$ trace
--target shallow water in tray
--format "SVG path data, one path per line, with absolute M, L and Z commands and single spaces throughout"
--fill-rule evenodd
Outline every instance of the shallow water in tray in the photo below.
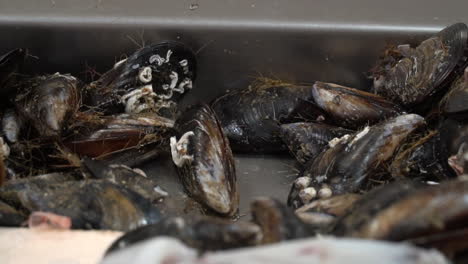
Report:
M 279 199 L 281 201 L 285 202 L 292 182 L 295 178 L 297 173 L 293 160 L 284 156 L 258 155 L 254 156 L 250 155 L 235 155 L 236 170 L 240 192 L 240 205 L 239 216 L 250 218 L 249 209 L 250 203 L 255 197 L 262 196 L 267 196 Z M 171 160 L 167 155 L 164 155 L 141 168 L 150 176 L 148 177 L 155 177 L 164 189 L 171 195 L 182 198 L 186 197 L 181 184 L 179 182 L 177 174 Z

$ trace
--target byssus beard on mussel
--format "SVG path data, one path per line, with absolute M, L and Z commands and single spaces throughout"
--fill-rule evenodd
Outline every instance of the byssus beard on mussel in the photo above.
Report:
M 347 135 L 330 142 L 331 148 L 321 153 L 316 159 L 311 161 L 305 166 L 305 170 L 294 182 L 288 197 L 288 204 L 297 207 L 307 203 L 316 198 L 325 198 L 334 195 L 357 191 L 361 186 L 367 177 L 376 172 L 380 165 L 386 162 L 392 157 L 395 150 L 406 137 L 410 133 L 424 123 L 424 119 L 420 116 L 415 114 L 406 114 L 388 120 L 370 127 L 366 127 L 353 135 Z
M 154 144 L 155 148 L 167 142 L 170 133 L 174 125 L 174 121 L 170 119 L 159 116 L 157 114 L 149 112 L 150 113 L 130 114 L 123 114 L 106 116 L 102 116 L 90 114 L 81 114 L 69 128 L 63 139 L 64 144 L 73 152 L 81 155 L 85 155 L 89 157 L 102 157 L 126 149 L 130 149 L 134 147 L 141 147 L 146 144 Z
M 424 101 L 430 96 L 443 88 L 453 80 L 460 70 L 464 70 L 468 62 L 466 54 L 467 52 L 468 28 L 464 23 L 457 23 L 444 29 L 434 36 L 420 43 L 418 47 L 414 48 L 406 46 L 400 46 L 407 48 L 402 49 L 401 58 L 397 63 L 381 70 L 374 79 L 374 86 L 375 92 L 403 106 L 412 107 Z
M 7 124 L 14 123 L 18 129 L 14 128 L 9 133 L 11 134 L 6 138 L 14 140 L 19 137 L 14 133 L 19 132 L 20 126 L 27 123 L 32 125 L 41 137 L 59 136 L 68 121 L 78 109 L 81 101 L 80 90 L 80 84 L 76 78 L 67 74 L 64 75 L 57 73 L 56 74 L 36 77 L 21 81 L 18 85 L 19 94 L 15 97 L 15 111 L 18 114 L 6 114 L 2 123 L 7 126 L 4 130 L 9 129 Z
M 180 116 L 176 122 L 175 128 L 177 132 L 175 137 L 172 137 L 170 143 L 173 162 L 176 166 L 180 180 L 184 186 L 189 195 L 202 204 L 220 214 L 231 216 L 235 214 L 238 210 L 239 198 L 234 159 L 227 139 L 223 132 L 221 125 L 212 109 L 206 105 L 196 105 L 187 110 Z
M 448 116 L 452 118 L 465 119 L 468 112 L 468 66 L 463 73 L 458 79 L 454 81 L 446 95 L 442 99 L 440 105 L 440 112 L 446 116 Z
M 437 131 L 430 131 L 424 135 L 420 135 L 415 138 L 412 138 L 402 145 L 395 156 L 389 168 L 392 175 L 392 177 L 401 179 L 404 178 L 419 178 L 420 180 L 435 181 L 447 180 L 456 176 L 449 164 L 449 152 L 447 144 L 441 137 L 440 133 Z
M 312 92 L 315 103 L 331 116 L 338 125 L 350 128 L 358 128 L 364 125 L 371 125 L 387 118 L 393 117 L 402 113 L 402 110 L 395 104 L 378 95 L 373 94 L 355 89 L 331 83 L 316 82 L 313 86 Z
M 253 153 L 251 152 L 264 153 L 274 153 L 283 152 L 286 148 L 280 137 L 280 124 L 307 120 L 316 121 L 323 121 L 327 117 L 317 106 L 312 103 L 312 87 L 295 85 L 273 80 L 261 80 L 254 83 L 246 89 L 236 90 L 228 93 L 216 99 L 212 104 L 213 109 L 217 114 L 225 132 L 231 143 L 232 149 L 236 152 Z
M 318 123 L 311 123 L 300 122 L 296 123 L 293 123 L 281 125 L 280 129 L 281 137 L 284 142 L 292 154 L 301 164 L 305 164 L 319 155 L 322 151 L 328 147 L 328 142 L 334 138 L 340 137 L 349 134 L 353 134 L 352 130 L 345 129 L 324 124 Z
M 468 234 L 466 220 L 468 205 L 466 198 L 468 194 L 468 181 L 451 180 L 433 186 L 417 187 L 421 185 L 397 182 L 377 188 L 364 196 L 349 213 L 341 218 L 337 223 L 334 229 L 334 235 L 357 237 L 371 239 L 380 239 L 396 241 L 405 240 L 420 246 L 436 248 L 449 255 L 466 251 L 466 238 Z
M 115 241 L 113 243 L 107 251 L 106 254 L 128 247 L 145 240 L 161 236 L 168 236 L 176 238 L 188 246 L 196 249 L 200 252 L 229 249 L 243 247 L 254 246 L 258 244 L 262 236 L 262 234 L 259 227 L 253 223 L 240 221 L 234 222 L 222 219 L 209 217 L 188 218 L 176 217 L 166 217 L 154 224 L 144 226 L 129 232 L 125 234 Z
M 36 212 L 48 212 L 70 218 L 74 229 L 106 229 L 126 231 L 131 230 L 139 226 L 156 222 L 160 217 L 160 213 L 151 202 L 165 196 L 154 189 L 155 184 L 128 168 L 122 167 L 111 167 L 104 173 L 100 174 L 98 179 L 90 179 L 83 181 L 72 174 L 57 173 L 32 177 L 9 182 L 4 186 L 0 188 L 0 200 L 26 215 Z M 95 177 L 96 168 L 91 172 Z
M 18 74 L 22 65 L 24 62 L 28 53 L 26 49 L 19 48 L 11 51 L 1 56 L 0 57 L 0 102 L 3 104 L 7 103 L 11 96 L 11 95 L 16 93 L 15 86 L 9 84 L 15 81 L 15 74 Z
M 274 243 L 287 240 L 296 239 L 314 236 L 319 228 L 316 226 L 310 225 L 305 223 L 295 215 L 294 210 L 293 210 L 275 199 L 265 198 L 258 198 L 251 203 L 251 209 L 253 222 L 259 225 L 262 231 L 263 237 L 261 243 L 266 244 Z
M 158 112 L 163 109 L 170 109 L 176 106 L 177 102 L 185 95 L 187 91 L 191 90 L 196 77 L 196 60 L 195 55 L 190 48 L 186 47 L 184 44 L 172 41 L 165 42 L 146 46 L 132 54 L 131 56 L 115 64 L 114 68 L 106 73 L 98 80 L 92 83 L 88 90 L 88 95 L 85 104 L 91 106 L 96 107 L 105 113 L 138 113 L 147 111 Z

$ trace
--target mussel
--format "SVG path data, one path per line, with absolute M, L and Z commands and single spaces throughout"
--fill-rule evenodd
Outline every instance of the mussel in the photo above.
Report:
M 191 49 L 181 43 L 172 41 L 159 43 L 146 46 L 137 51 L 127 58 L 115 64 L 114 68 L 107 72 L 98 80 L 92 83 L 88 89 L 86 104 L 106 113 L 137 113 L 150 111 L 153 112 L 159 112 L 163 109 L 173 108 L 186 92 L 192 89 L 196 76 L 196 60 L 195 55 Z
M 331 116 L 338 125 L 350 128 L 359 128 L 366 124 L 371 125 L 380 121 L 397 115 L 402 113 L 401 108 L 397 105 L 380 96 L 371 93 L 331 83 L 316 82 L 313 86 L 313 96 L 315 103 Z
M 187 110 L 176 122 L 175 128 L 177 132 L 176 137 L 171 137 L 170 142 L 172 157 L 174 163 L 178 171 L 179 178 L 189 195 L 202 204 L 220 214 L 231 216 L 237 212 L 239 201 L 239 194 L 237 188 L 236 175 L 233 155 L 228 141 L 223 132 L 221 125 L 212 109 L 206 105 L 196 105 Z
M 106 252 L 106 254 L 128 247 L 136 243 L 140 242 L 160 236 L 170 236 L 178 239 L 188 246 L 196 249 L 200 252 L 237 248 L 257 245 L 262 236 L 260 229 L 257 225 L 247 222 L 238 221 L 238 222 L 208 217 L 204 217 L 193 219 L 187 219 L 180 217 L 168 217 L 161 220 L 154 224 L 144 226 L 126 233 L 113 243 Z
M 236 90 L 230 92 L 216 99 L 212 104 L 213 109 L 217 114 L 222 125 L 223 129 L 230 141 L 233 151 L 247 153 L 251 152 L 264 153 L 274 153 L 283 152 L 286 148 L 280 137 L 280 125 L 282 124 L 306 120 L 317 121 L 322 121 L 327 118 L 324 113 L 313 102 L 311 86 L 299 86 L 272 80 L 263 80 L 254 83 L 246 89 Z
M 437 131 L 430 131 L 425 135 L 417 137 L 401 147 L 390 165 L 389 169 L 393 177 L 398 178 L 410 177 L 411 178 L 420 178 L 421 180 L 436 181 L 446 180 L 455 177 L 455 173 L 449 165 L 449 154 L 446 142 L 441 139 L 441 134 Z
M 466 243 L 467 229 L 466 220 L 468 205 L 466 197 L 468 193 L 468 181 L 451 180 L 432 186 L 415 189 L 406 185 L 392 184 L 375 190 L 362 199 L 360 206 L 356 207 L 340 220 L 334 230 L 333 234 L 372 239 L 382 239 L 395 241 L 408 240 L 415 244 L 428 247 L 436 247 L 451 255 L 466 250 Z M 382 204 L 378 201 L 387 201 Z
M 258 198 L 252 202 L 251 207 L 253 222 L 259 225 L 263 233 L 262 244 L 274 243 L 287 240 L 296 239 L 315 236 L 320 227 L 307 224 L 297 217 L 292 209 L 283 204 L 277 200 L 268 198 Z
M 460 76 L 457 80 L 455 80 L 448 92 L 441 101 L 440 106 L 440 111 L 444 114 L 449 116 L 453 118 L 454 117 L 462 119 L 466 119 L 466 116 L 468 112 L 468 107 L 467 109 L 468 101 L 468 67 L 464 70 L 464 74 Z
M 381 73 L 376 76 L 374 80 L 374 86 L 375 92 L 404 106 L 413 107 L 441 89 L 452 81 L 458 73 L 459 69 L 464 70 L 468 61 L 465 53 L 467 49 L 468 31 L 468 27 L 462 23 L 458 23 L 447 27 L 434 36 L 422 42 L 415 48 L 407 47 L 401 55 L 402 57 L 397 63 L 388 69 L 384 69 Z
M 310 160 L 312 160 L 328 147 L 328 142 L 334 138 L 354 133 L 354 131 L 319 123 L 311 123 L 300 122 L 296 123 L 286 124 L 280 126 L 281 137 L 293 155 L 301 164 L 305 164 Z
M 72 152 L 90 157 L 100 157 L 112 154 L 123 149 L 128 149 L 134 147 L 141 147 L 146 144 L 154 143 L 155 147 L 163 144 L 167 140 L 174 125 L 174 121 L 157 115 L 153 113 L 142 113 L 140 114 L 124 114 L 107 116 L 89 115 L 83 114 L 75 120 L 74 124 L 69 127 L 63 138 L 64 143 Z
M 424 123 L 424 119 L 420 116 L 415 114 L 406 114 L 393 118 L 371 127 L 367 127 L 351 136 L 347 135 L 339 139 L 330 142 L 332 147 L 307 164 L 303 173 L 297 178 L 292 187 L 288 199 L 288 204 L 297 207 L 309 202 L 317 197 L 324 198 L 334 195 L 357 191 L 361 186 L 366 178 L 375 173 L 381 165 L 390 159 L 398 146 L 406 137 L 410 133 Z
M 106 229 L 126 231 L 146 224 L 153 223 L 160 219 L 160 213 L 149 201 L 138 193 L 121 185 L 117 185 L 107 180 L 68 181 L 60 182 L 26 181 L 16 183 L 12 183 L 0 188 L 0 200 L 28 215 L 35 211 L 50 212 L 59 215 L 71 218 L 73 229 Z
M 20 83 L 22 88 L 20 93 L 15 97 L 16 111 L 21 119 L 25 121 L 17 124 L 30 123 L 37 131 L 40 136 L 45 137 L 56 136 L 60 135 L 66 124 L 69 120 L 79 108 L 81 98 L 79 81 L 74 77 L 68 74 L 64 75 L 57 73 L 56 74 L 31 78 Z M 8 138 L 15 139 L 13 135 Z

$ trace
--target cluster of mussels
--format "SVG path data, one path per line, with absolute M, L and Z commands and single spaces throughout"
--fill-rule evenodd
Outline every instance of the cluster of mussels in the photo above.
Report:
M 2 133 L 0 148 L 0 225 L 88 229 L 107 229 L 127 231 L 108 251 L 114 251 L 155 236 L 171 236 L 200 251 L 217 250 L 252 246 L 320 235 L 401 241 L 408 241 L 418 246 L 438 249 L 448 256 L 461 262 L 468 259 L 467 232 L 468 196 L 468 26 L 458 23 L 448 27 L 416 46 L 400 45 L 387 49 L 373 70 L 373 87 L 351 88 L 332 83 L 316 82 L 310 85 L 298 85 L 275 80 L 257 80 L 245 89 L 237 89 L 218 98 L 209 104 L 198 104 L 181 111 L 178 102 L 195 85 L 196 61 L 193 51 L 178 42 L 168 42 L 147 46 L 117 64 L 96 81 L 86 84 L 66 73 L 32 77 L 21 74 L 21 67 L 28 57 L 28 50 L 16 49 L 0 57 L 0 98 L 2 105 Z M 296 158 L 300 173 L 292 185 L 286 202 L 269 198 L 258 198 L 251 203 L 252 221 L 238 220 L 239 197 L 233 153 L 289 153 Z M 136 166 L 165 152 L 170 155 L 187 197 L 167 193 L 155 177 L 150 177 Z M 173 207 L 183 199 L 182 209 Z

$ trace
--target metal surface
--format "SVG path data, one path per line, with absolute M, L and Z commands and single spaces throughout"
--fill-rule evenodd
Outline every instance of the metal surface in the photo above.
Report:
M 89 68 L 104 72 L 123 56 L 130 53 L 143 44 L 170 39 L 182 41 L 190 46 L 197 52 L 200 70 L 195 88 L 186 98 L 185 105 L 200 101 L 207 102 L 227 90 L 246 87 L 252 78 L 262 75 L 297 82 L 311 82 L 315 80 L 338 83 L 368 90 L 370 82 L 364 77 L 386 45 L 394 43 L 414 43 L 454 22 L 468 22 L 468 1 L 462 0 L 448 2 L 431 0 L 408 1 L 404 0 L 362 0 L 358 1 L 332 0 L 223 0 L 162 1 L 148 0 L 131 1 L 125 0 L 18 0 L 14 1 L 0 0 L 0 53 L 19 47 L 29 48 L 38 59 L 31 72 L 68 72 L 90 81 Z M 289 187 L 286 183 L 293 179 L 291 161 L 274 157 L 237 157 L 238 171 L 241 188 L 241 214 L 246 212 L 249 199 L 253 196 L 270 194 L 284 200 Z M 167 163 L 152 165 L 151 173 L 163 175 L 171 179 L 177 178 Z

